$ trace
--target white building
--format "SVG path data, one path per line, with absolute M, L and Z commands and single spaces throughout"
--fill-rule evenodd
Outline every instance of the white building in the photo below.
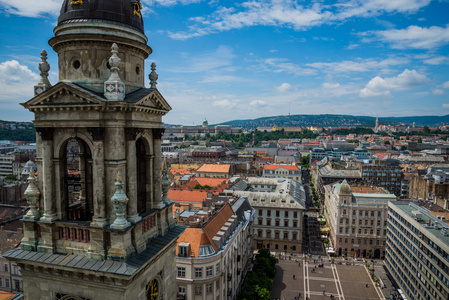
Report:
M 238 178 L 231 178 L 232 183 L 223 193 L 239 196 L 246 196 L 256 211 L 254 225 L 254 241 L 256 249 L 267 248 L 271 251 L 302 253 L 301 247 L 303 235 L 303 215 L 305 208 L 305 194 L 304 187 L 300 184 L 290 179 L 280 178 L 249 178 L 245 180 Z
M 190 216 L 190 225 L 178 239 L 176 260 L 178 293 L 177 299 L 214 300 L 235 299 L 247 270 L 251 263 L 253 250 L 252 231 L 252 220 L 254 211 L 245 197 L 240 197 L 232 206 L 218 202 L 213 210 L 199 212 L 196 216 Z
M 396 200 L 396 195 L 388 193 L 384 188 L 360 187 L 353 187 L 357 192 L 353 191 L 345 179 L 342 184 L 325 185 L 325 198 L 324 213 L 329 229 L 329 240 L 331 245 L 335 250 L 338 255 L 365 257 L 371 256 L 377 258 L 385 255 L 388 203 Z

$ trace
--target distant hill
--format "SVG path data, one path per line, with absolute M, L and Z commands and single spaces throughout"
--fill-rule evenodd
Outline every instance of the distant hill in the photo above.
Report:
M 261 118 L 244 120 L 235 120 L 222 123 L 215 125 L 229 125 L 232 127 L 239 127 L 247 129 L 254 129 L 261 126 L 272 126 L 276 125 L 280 127 L 296 126 L 299 127 L 315 126 L 328 127 L 353 126 L 374 127 L 376 118 L 374 117 L 363 116 L 341 115 L 324 114 L 322 115 L 289 115 L 265 117 Z M 449 124 L 449 115 L 444 116 L 426 116 L 404 117 L 389 117 L 379 118 L 379 123 L 387 125 L 396 125 L 401 123 L 405 123 L 408 125 L 412 125 L 414 121 L 417 126 L 437 126 L 447 124 Z

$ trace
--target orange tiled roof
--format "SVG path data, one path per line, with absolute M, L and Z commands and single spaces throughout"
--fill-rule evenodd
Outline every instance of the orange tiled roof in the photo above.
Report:
M 266 170 L 276 170 L 282 168 L 292 171 L 299 171 L 299 168 L 297 166 L 293 165 L 277 165 L 274 164 L 270 165 L 265 165 L 264 168 Z
M 230 165 L 228 164 L 223 164 L 219 165 L 215 164 L 203 164 L 197 171 L 197 172 L 201 172 L 220 173 L 229 173 L 230 169 Z
M 203 228 L 186 228 L 186 229 L 183 233 L 178 239 L 177 241 L 178 245 L 182 242 L 189 243 L 190 245 L 189 254 L 188 252 L 188 257 L 198 257 L 200 245 L 205 244 L 209 244 L 210 242 L 207 238 L 202 229 Z M 176 255 L 178 255 L 179 247 L 176 247 Z
M 13 299 L 16 295 L 17 297 L 17 294 L 11 293 L 4 291 L 0 291 L 0 300 L 8 300 Z
M 208 238 L 211 240 L 221 228 L 234 213 L 231 207 L 227 202 L 226 204 L 203 228 L 203 230 Z M 215 250 L 216 251 L 218 251 L 218 249 L 214 243 L 211 243 Z
M 207 195 L 207 191 L 195 190 L 180 190 L 170 189 L 168 193 L 168 196 L 172 201 L 177 202 L 202 202 L 206 199 Z
M 174 175 L 176 174 L 180 175 L 184 175 L 193 173 L 191 169 L 185 168 L 171 168 L 170 171 L 170 173 Z

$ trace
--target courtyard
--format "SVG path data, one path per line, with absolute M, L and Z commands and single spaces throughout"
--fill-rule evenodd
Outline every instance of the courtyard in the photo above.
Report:
M 389 299 L 391 283 L 383 280 L 381 286 L 375 285 L 370 276 L 362 261 L 357 262 L 351 261 L 348 266 L 344 262 L 341 264 L 330 264 L 328 258 L 319 258 L 317 254 L 316 256 L 308 257 L 306 261 L 300 256 L 294 256 L 289 259 L 280 260 L 276 265 L 276 274 L 274 281 L 271 295 L 271 299 L 290 300 L 308 298 L 312 300 L 327 299 L 343 299 L 351 300 L 362 299 L 366 300 L 373 299 Z M 382 268 L 376 268 L 377 276 L 381 278 L 386 278 L 385 274 L 382 274 Z M 388 288 L 381 289 L 382 284 L 388 286 Z M 323 263 L 323 267 L 318 267 L 318 263 Z

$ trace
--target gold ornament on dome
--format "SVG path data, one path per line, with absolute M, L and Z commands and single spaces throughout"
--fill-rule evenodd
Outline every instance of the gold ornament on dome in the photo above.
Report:
M 139 17 L 140 18 L 142 18 L 140 10 L 142 9 L 142 4 L 141 6 L 140 0 L 138 0 L 134 2 L 131 2 L 131 6 L 132 4 L 134 11 L 133 9 L 133 14 Z
M 76 5 L 83 5 L 83 1 L 81 0 L 72 0 L 70 4 L 71 6 Z

